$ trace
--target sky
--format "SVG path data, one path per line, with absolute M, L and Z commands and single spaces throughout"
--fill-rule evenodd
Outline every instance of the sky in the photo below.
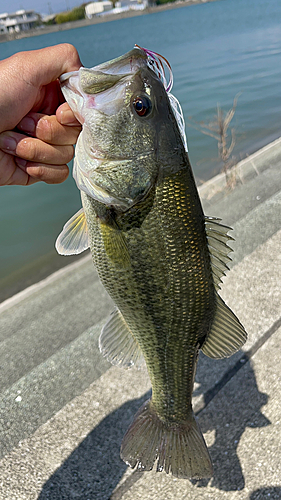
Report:
M 84 2 L 83 0 L 79 1 L 80 0 L 0 0 L 0 13 L 11 13 L 16 11 L 20 9 L 30 10 L 34 10 L 37 12 L 47 14 L 51 12 L 59 12 L 67 10 L 79 5 Z

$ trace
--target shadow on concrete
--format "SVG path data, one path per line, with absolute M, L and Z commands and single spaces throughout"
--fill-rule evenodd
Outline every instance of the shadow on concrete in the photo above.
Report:
M 226 386 L 223 396 L 218 401 L 214 411 L 207 407 L 205 412 L 200 417 L 200 425 L 202 432 L 214 431 L 214 442 L 209 448 L 214 467 L 214 477 L 210 480 L 204 480 L 193 482 L 199 487 L 203 487 L 208 484 L 215 488 L 225 491 L 232 491 L 241 490 L 245 487 L 245 482 L 237 451 L 240 439 L 247 427 L 254 428 L 261 428 L 269 425 L 272 423 L 262 414 L 261 409 L 267 402 L 268 398 L 267 394 L 260 392 L 257 385 L 255 374 L 249 360 L 243 375 L 243 381 L 241 385 L 236 384 L 235 393 L 233 393 L 233 386 Z M 204 358 L 199 371 L 199 376 L 203 365 L 208 365 L 210 370 L 213 360 Z
M 37 500 L 69 500 L 73 499 L 86 500 L 107 500 L 121 479 L 127 468 L 126 464 L 120 459 L 120 447 L 122 439 L 135 414 L 141 405 L 152 395 L 149 391 L 141 398 L 127 402 L 122 406 L 107 416 L 84 440 L 50 478 L 45 484 Z
M 134 415 L 141 405 L 151 395 L 147 393 L 144 397 L 128 402 L 106 417 L 86 438 L 44 485 L 38 500 L 69 500 L 73 499 L 86 500 L 108 500 L 114 490 L 120 481 L 127 468 L 126 464 L 121 460 L 119 455 L 121 442 L 124 434 Z M 244 486 L 244 478 L 237 452 L 237 448 L 241 437 L 247 427 L 257 428 L 266 426 L 271 423 L 261 412 L 261 407 L 267 403 L 268 396 L 258 390 L 255 375 L 249 361 L 242 387 L 237 387 L 236 394 L 230 393 L 226 399 L 226 406 L 217 399 L 218 405 L 214 412 L 210 411 L 208 406 L 199 419 L 202 432 L 213 431 L 215 436 L 214 443 L 209 449 L 214 465 L 214 476 L 211 480 L 191 481 L 198 487 L 204 488 L 209 482 L 212 487 L 225 491 L 242 490 Z M 205 392 L 206 374 L 212 369 L 214 361 L 205 357 L 199 362 L 197 378 L 198 383 L 202 379 L 202 383 L 195 393 Z M 131 479 L 135 482 L 140 478 L 139 471 Z M 130 488 L 129 480 L 121 488 L 126 490 Z M 252 496 L 251 500 L 267 497 Z M 225 368 L 224 360 L 220 368 Z
M 249 500 L 263 500 L 267 499 L 274 500 L 280 500 L 281 498 L 281 487 L 265 487 L 254 491 L 249 497 Z

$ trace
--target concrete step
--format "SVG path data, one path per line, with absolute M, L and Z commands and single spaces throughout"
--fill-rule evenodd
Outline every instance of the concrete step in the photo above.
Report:
M 0 305 L 0 362 L 1 370 L 0 389 L 1 425 L 0 438 L 2 442 L 0 456 L 6 453 L 21 440 L 33 433 L 36 429 L 50 418 L 72 398 L 78 395 L 110 366 L 99 353 L 97 341 L 101 327 L 114 305 L 100 283 L 89 257 L 78 263 L 70 265 L 49 278 L 14 297 Z M 271 180 L 267 187 L 270 196 L 266 198 L 265 194 L 258 200 L 256 194 L 260 184 L 260 176 L 251 180 L 247 190 L 249 196 L 245 198 L 244 185 L 239 187 L 212 205 L 216 215 L 216 207 L 224 208 L 223 222 L 233 222 L 236 244 L 233 263 L 237 264 L 244 257 L 269 238 L 280 226 L 281 192 L 268 188 L 273 182 L 272 172 L 266 171 Z M 252 274 L 252 265 L 259 266 L 259 260 L 265 260 L 265 256 L 258 254 L 257 263 L 253 264 L 252 256 L 242 282 L 237 278 L 235 269 L 228 275 L 222 288 L 222 295 L 251 333 L 247 311 L 240 310 L 245 303 L 245 296 L 248 279 L 247 273 Z M 201 390 L 197 387 L 195 391 L 195 403 L 199 409 L 204 394 L 208 392 L 224 374 L 233 368 L 242 354 L 238 353 L 229 360 L 222 360 L 218 374 L 214 364 L 210 370 L 207 358 L 202 357 L 198 369 L 201 381 Z M 238 305 L 232 302 L 232 293 L 227 294 L 227 280 L 232 282 L 230 289 L 234 287 L 240 298 Z M 277 282 L 269 284 L 271 291 L 280 285 L 276 274 Z M 271 255 L 275 255 L 274 249 L 266 253 L 266 260 L 271 261 Z M 16 400 L 19 396 L 25 400 L 20 406 Z M 204 373 L 211 373 L 204 382 Z M 264 325 L 259 325 L 258 336 Z M 257 300 L 255 295 L 250 294 L 248 301 L 253 297 Z M 233 209 L 237 204 L 238 210 Z M 256 341 L 254 336 L 252 343 Z
M 243 352 L 227 360 L 215 361 L 201 355 L 197 372 L 194 404 L 214 461 L 215 475 L 210 483 L 193 483 L 162 474 L 133 472 L 119 459 L 119 449 L 123 434 L 134 413 L 149 394 L 150 383 L 145 371 L 128 371 L 112 367 L 99 377 L 83 392 L 66 405 L 32 434 L 24 439 L 0 460 L 0 498 L 28 500 L 33 498 L 59 500 L 70 498 L 105 500 L 156 499 L 160 498 L 195 499 L 252 499 L 264 497 L 257 495 L 270 493 L 270 498 L 280 498 L 281 485 L 280 454 L 280 437 L 281 433 L 279 408 L 280 392 L 281 293 L 280 286 L 280 258 L 281 230 L 232 269 L 225 281 L 223 294 L 249 331 L 249 340 Z M 16 404 L 30 404 L 23 398 Z

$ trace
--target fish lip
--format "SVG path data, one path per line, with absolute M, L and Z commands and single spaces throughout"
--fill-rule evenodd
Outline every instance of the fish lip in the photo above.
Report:
M 72 77 L 74 76 L 78 76 L 79 74 L 80 69 L 75 71 L 64 73 L 59 77 L 59 80 L 60 84 L 63 84 Z
M 144 50 L 135 46 L 133 49 L 122 56 L 116 58 L 110 61 L 99 64 L 90 68 L 92 71 L 96 71 L 101 72 L 105 74 L 119 75 L 134 74 L 139 67 L 147 64 L 147 55 Z M 89 69 L 81 65 L 79 70 L 67 72 L 62 74 L 59 79 L 61 85 L 65 85 L 70 78 L 78 76 L 80 81 L 80 74 L 83 69 Z M 128 66 L 129 64 L 130 70 L 128 74 Z M 127 61 L 127 67 L 125 63 L 126 63 Z
M 139 66 L 143 64 L 146 65 L 147 63 L 147 55 L 144 50 L 140 48 L 135 46 L 132 50 L 128 52 L 123 55 L 113 59 L 113 60 L 102 63 L 90 69 L 100 71 L 106 74 L 116 74 L 123 75 L 128 72 L 128 66 L 130 69 L 129 74 L 134 74 L 137 67 L 139 70 Z

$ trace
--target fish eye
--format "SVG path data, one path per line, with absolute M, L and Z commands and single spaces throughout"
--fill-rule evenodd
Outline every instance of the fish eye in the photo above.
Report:
M 142 117 L 146 116 L 151 112 L 152 108 L 152 104 L 149 98 L 145 96 L 138 96 L 134 98 L 133 102 L 133 106 L 137 114 Z

